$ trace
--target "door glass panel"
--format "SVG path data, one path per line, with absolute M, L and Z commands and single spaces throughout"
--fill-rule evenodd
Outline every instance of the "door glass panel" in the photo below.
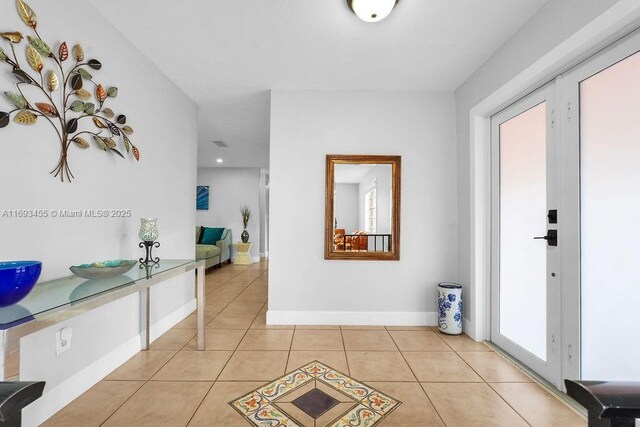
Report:
M 546 147 L 546 103 L 544 102 L 499 125 L 500 127 L 500 334 L 546 362 L 547 312 L 546 271 L 547 253 L 545 241 L 533 240 L 533 236 L 540 236 L 546 233 L 547 188 Z
M 637 53 L 580 83 L 581 215 L 581 311 L 582 379 L 640 381 L 640 365 L 637 358 L 640 353 L 640 285 L 638 269 L 640 262 L 640 53 Z

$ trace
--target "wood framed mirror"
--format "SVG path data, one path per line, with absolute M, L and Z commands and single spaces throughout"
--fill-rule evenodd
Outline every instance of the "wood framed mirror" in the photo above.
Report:
M 400 259 L 400 217 L 401 195 L 401 156 L 364 155 L 326 155 L 325 214 L 325 260 L 382 260 L 395 261 Z

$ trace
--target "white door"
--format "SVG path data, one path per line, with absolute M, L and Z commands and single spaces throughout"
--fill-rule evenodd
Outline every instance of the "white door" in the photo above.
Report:
M 555 123 L 556 84 L 550 83 L 492 117 L 492 273 L 491 296 L 491 341 L 559 388 L 561 380 L 560 333 L 560 251 L 558 236 L 562 231 L 557 216 L 559 189 L 557 127 Z
M 562 164 L 564 228 L 563 250 L 564 292 L 564 330 L 566 353 L 563 370 L 566 377 L 596 380 L 640 381 L 640 236 L 640 33 L 636 31 L 568 72 L 562 77 Z

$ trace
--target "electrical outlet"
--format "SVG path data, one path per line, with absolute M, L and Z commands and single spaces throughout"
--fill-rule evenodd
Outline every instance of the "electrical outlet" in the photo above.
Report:
M 73 329 L 70 327 L 66 327 L 56 332 L 56 354 L 59 355 L 71 349 L 71 340 L 73 333 Z

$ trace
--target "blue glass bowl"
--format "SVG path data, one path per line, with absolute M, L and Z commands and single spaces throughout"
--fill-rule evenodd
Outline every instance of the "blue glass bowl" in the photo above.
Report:
M 25 298 L 32 290 L 39 278 L 42 270 L 42 263 L 39 261 L 16 261 L 14 262 L 0 262 L 0 307 L 5 307 L 15 304 Z

